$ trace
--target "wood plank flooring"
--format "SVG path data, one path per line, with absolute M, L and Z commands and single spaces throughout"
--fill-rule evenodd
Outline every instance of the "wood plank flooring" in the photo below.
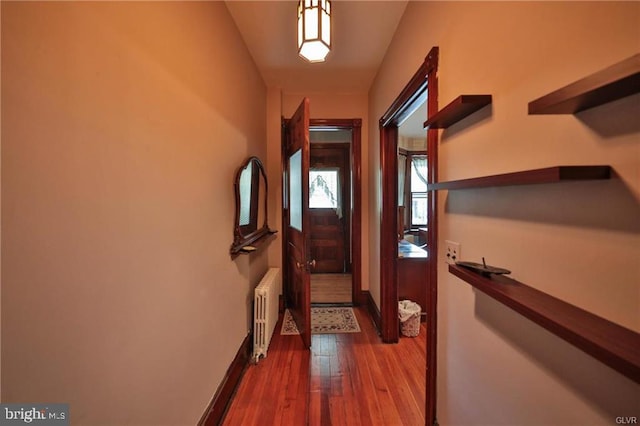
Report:
M 318 274 L 311 274 L 311 303 L 352 303 L 352 291 L 351 274 L 329 273 L 320 273 Z
M 354 309 L 362 331 L 358 333 L 313 335 L 311 352 L 305 349 L 299 336 L 280 336 L 281 316 L 268 351 L 268 356 L 247 369 L 222 424 L 227 426 L 246 425 L 425 425 L 426 341 L 426 331 L 422 323 L 419 337 L 413 338 L 401 337 L 399 344 L 382 344 L 365 309 L 360 307 Z

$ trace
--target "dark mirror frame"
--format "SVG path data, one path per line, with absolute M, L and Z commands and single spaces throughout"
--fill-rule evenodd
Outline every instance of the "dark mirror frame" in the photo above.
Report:
M 267 214 L 268 186 L 266 175 L 262 163 L 258 157 L 252 156 L 245 161 L 236 173 L 234 185 L 236 206 L 234 228 L 234 240 L 230 250 L 232 256 L 242 253 L 248 253 L 256 248 L 249 249 L 248 247 L 259 240 L 276 232 L 271 230 L 268 225 Z M 252 166 L 250 205 L 250 216 L 249 224 L 244 225 L 240 225 L 241 195 L 240 181 L 243 173 L 250 165 Z M 261 188 L 261 179 L 263 183 L 265 193 L 263 197 L 264 201 L 264 205 L 260 205 L 261 196 L 259 192 Z M 264 220 L 260 228 L 257 222 L 261 215 L 260 208 L 264 209 L 262 213 Z

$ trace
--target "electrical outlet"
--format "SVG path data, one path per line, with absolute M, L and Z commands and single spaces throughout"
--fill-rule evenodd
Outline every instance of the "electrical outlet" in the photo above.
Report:
M 446 249 L 445 258 L 446 263 L 451 264 L 455 264 L 455 262 L 461 258 L 460 243 L 447 240 L 446 239 L 445 244 Z

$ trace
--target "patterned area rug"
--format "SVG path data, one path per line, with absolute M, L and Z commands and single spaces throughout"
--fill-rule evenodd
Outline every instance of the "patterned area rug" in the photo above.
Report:
M 351 307 L 311 307 L 311 334 L 318 334 L 356 333 L 361 331 L 356 316 Z M 292 335 L 299 334 L 295 323 L 288 309 L 285 312 L 281 330 L 281 335 Z

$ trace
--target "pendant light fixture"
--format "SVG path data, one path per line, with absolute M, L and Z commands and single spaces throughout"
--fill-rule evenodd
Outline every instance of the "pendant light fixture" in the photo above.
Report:
M 300 0 L 298 6 L 298 54 L 309 62 L 323 62 L 331 48 L 331 4 L 330 0 Z

